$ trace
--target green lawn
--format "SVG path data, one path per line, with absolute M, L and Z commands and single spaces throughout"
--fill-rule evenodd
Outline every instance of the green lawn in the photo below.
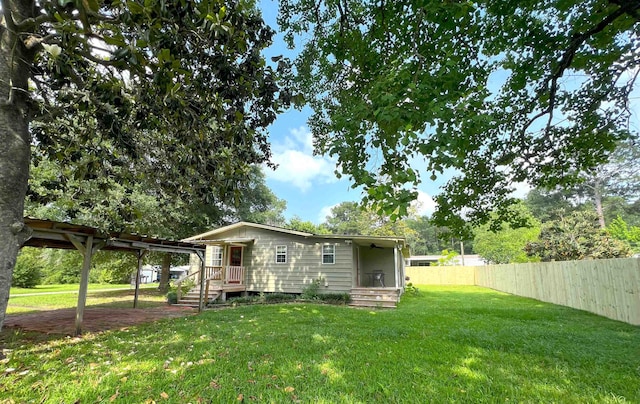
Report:
M 10 290 L 10 295 L 13 296 L 24 294 L 63 292 L 76 293 L 79 289 L 79 284 L 56 284 L 54 285 L 39 285 L 34 288 L 22 288 L 12 287 Z M 95 290 L 127 289 L 132 287 L 128 284 L 106 284 L 90 283 L 88 286 L 88 291 Z M 158 288 L 158 283 L 152 283 L 150 284 L 142 284 L 140 288 Z
M 78 285 L 53 285 L 35 289 L 18 289 L 18 293 L 14 294 L 14 288 L 12 288 L 7 310 L 7 314 L 23 314 L 46 310 L 51 310 L 69 308 L 76 308 L 78 300 Z M 135 290 L 128 285 L 118 285 L 90 284 L 87 296 L 86 306 L 131 307 Z M 156 306 L 166 303 L 166 297 L 156 292 L 157 284 L 144 285 L 140 292 L 141 300 L 139 301 L 140 307 Z M 21 292 L 26 290 L 31 292 Z
M 2 336 L 11 351 L 0 367 L 11 370 L 0 377 L 0 400 L 11 398 L 17 402 L 134 402 L 296 402 L 313 403 L 538 402 L 601 403 L 640 402 L 640 328 L 578 311 L 475 287 L 422 287 L 420 296 L 405 296 L 397 310 L 359 310 L 346 307 L 308 304 L 256 305 L 208 311 L 194 316 L 74 339 L 63 338 L 42 342 L 28 342 L 25 336 L 4 332 Z

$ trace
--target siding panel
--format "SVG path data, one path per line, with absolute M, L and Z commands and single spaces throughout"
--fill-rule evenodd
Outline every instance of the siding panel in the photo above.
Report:
M 353 259 L 352 246 L 341 241 L 333 240 L 329 241 L 317 238 L 305 238 L 293 235 L 262 229 L 245 227 L 236 229 L 216 235 L 216 239 L 243 238 L 250 238 L 254 240 L 245 250 L 244 262 L 247 269 L 247 290 L 261 292 L 301 293 L 303 288 L 317 279 L 322 279 L 321 286 L 321 292 L 349 292 L 352 285 L 352 267 Z M 326 242 L 335 245 L 336 256 L 335 264 L 322 264 L 322 245 Z M 287 263 L 275 263 L 275 253 L 277 245 L 287 245 Z

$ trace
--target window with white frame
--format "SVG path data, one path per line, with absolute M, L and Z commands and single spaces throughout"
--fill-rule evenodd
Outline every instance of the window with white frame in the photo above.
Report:
M 322 248 L 322 263 L 325 264 L 335 264 L 335 245 L 333 244 L 324 244 Z
M 285 245 L 280 245 L 276 246 L 276 263 L 287 263 L 287 246 Z
M 210 257 L 209 265 L 211 266 L 218 267 L 222 266 L 222 251 L 223 253 L 222 247 L 218 246 L 211 246 L 209 257 Z

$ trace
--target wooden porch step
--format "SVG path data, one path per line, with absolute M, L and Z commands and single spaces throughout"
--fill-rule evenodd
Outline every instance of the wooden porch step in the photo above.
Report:
M 352 300 L 349 304 L 349 306 L 354 307 L 358 307 L 379 308 L 397 308 L 397 302 L 385 301 L 364 301 Z
M 200 288 L 194 288 L 187 293 L 181 296 L 181 297 L 175 305 L 180 306 L 185 306 L 198 308 L 200 299 Z M 222 290 L 216 289 L 209 289 L 208 300 L 205 304 L 209 303 L 215 300 L 222 294 Z
M 351 297 L 351 301 L 350 306 L 361 307 L 372 307 L 391 308 L 395 308 L 399 300 L 399 290 L 392 288 L 353 288 L 350 293 Z
M 364 288 L 355 288 L 351 290 L 350 295 L 354 298 L 371 298 L 398 301 L 399 297 L 399 291 L 395 289 L 386 289 Z

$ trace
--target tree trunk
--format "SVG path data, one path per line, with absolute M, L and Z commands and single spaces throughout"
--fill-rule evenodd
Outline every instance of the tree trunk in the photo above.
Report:
M 605 229 L 606 227 L 602 203 L 602 193 L 601 189 L 600 182 L 596 180 L 594 187 L 594 202 L 599 223 L 601 229 Z
M 35 51 L 26 49 L 17 32 L 11 27 L 7 28 L 7 21 L 1 21 L 0 26 L 0 331 L 4 322 L 8 302 L 13 271 L 19 249 L 29 236 L 29 229 L 24 226 L 24 201 L 28 185 L 30 158 L 30 137 L 28 127 L 28 76 Z M 26 1 L 3 1 L 2 5 L 6 12 L 14 11 L 15 16 L 29 17 L 28 12 L 21 13 L 30 2 Z
M 168 291 L 169 287 L 170 268 L 171 264 L 171 259 L 172 257 L 170 253 L 164 254 L 162 263 L 160 281 L 158 289 L 160 292 L 165 293 Z

